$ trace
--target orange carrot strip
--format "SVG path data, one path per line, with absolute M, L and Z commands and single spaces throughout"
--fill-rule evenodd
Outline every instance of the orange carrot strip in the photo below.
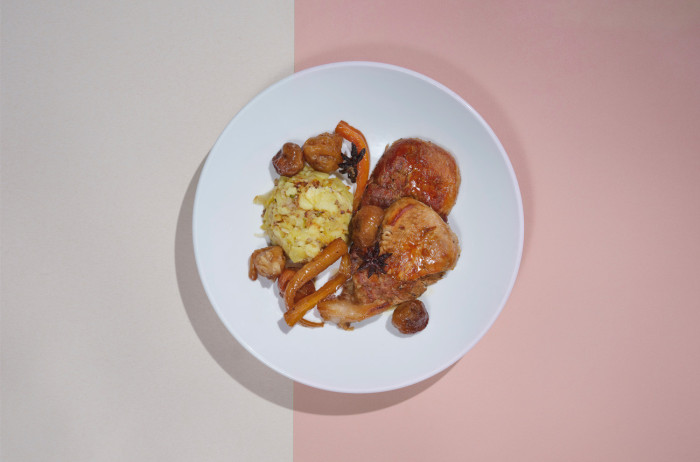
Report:
M 353 211 L 356 211 L 359 207 L 360 202 L 368 181 L 370 166 L 370 155 L 368 146 L 364 135 L 358 130 L 350 125 L 346 122 L 341 120 L 336 126 L 335 133 L 339 134 L 345 139 L 356 145 L 358 153 L 365 148 L 365 154 L 357 166 L 357 170 L 356 187 L 353 200 Z
M 291 327 L 301 320 L 306 313 L 318 304 L 322 300 L 336 292 L 341 285 L 347 280 L 349 276 L 344 274 L 339 273 L 328 281 L 319 289 L 315 292 L 303 298 L 284 314 L 285 321 Z
M 323 327 L 324 323 L 323 321 L 319 322 L 313 321 L 309 321 L 309 320 L 305 318 L 301 318 L 298 323 L 305 327 Z
M 316 322 L 308 320 L 304 318 L 299 319 L 299 324 L 305 327 L 313 328 L 322 327 L 324 326 L 324 322 Z
M 288 282 L 284 292 L 284 298 L 288 311 L 295 305 L 295 296 L 298 290 L 309 281 L 320 274 L 324 270 L 340 258 L 343 254 L 347 254 L 347 245 L 341 238 L 337 238 L 329 244 L 315 257 L 296 272 Z

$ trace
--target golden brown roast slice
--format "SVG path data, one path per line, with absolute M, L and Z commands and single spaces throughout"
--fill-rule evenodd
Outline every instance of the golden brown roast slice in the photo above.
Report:
M 389 146 L 376 165 L 369 180 L 362 199 L 362 205 L 371 205 L 387 208 L 400 197 L 412 197 L 432 207 L 445 220 L 456 200 L 461 182 L 461 178 L 458 166 L 453 156 L 442 148 L 430 142 L 414 138 L 404 138 L 396 141 Z
M 354 246 L 351 251 L 351 265 L 352 277 L 345 286 L 342 295 L 319 303 L 318 310 L 324 319 L 346 327 L 352 322 L 356 322 L 375 315 L 399 303 L 419 297 L 429 285 L 434 283 L 455 266 L 460 254 L 458 239 L 442 218 L 430 207 L 414 199 L 402 198 L 393 203 L 386 211 L 381 226 L 377 243 L 368 250 Z
M 386 211 L 383 219 L 379 244 L 381 254 L 392 254 L 386 261 L 386 273 L 401 281 L 407 281 L 441 273 L 454 268 L 460 253 L 458 239 L 444 220 L 432 209 L 421 202 L 410 198 L 401 198 L 392 204 Z

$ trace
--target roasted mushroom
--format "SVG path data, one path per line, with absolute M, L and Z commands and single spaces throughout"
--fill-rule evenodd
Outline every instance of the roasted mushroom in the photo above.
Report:
M 314 170 L 326 173 L 330 173 L 338 169 L 338 165 L 343 161 L 341 150 L 342 148 L 343 138 L 339 134 L 323 133 L 323 134 L 310 138 L 304 144 L 302 150 L 304 159 Z
M 384 210 L 376 206 L 368 205 L 359 209 L 353 218 L 351 224 L 351 237 L 354 244 L 364 248 L 371 247 L 374 243 L 384 215 Z
M 295 143 L 287 142 L 283 146 L 273 158 L 272 163 L 277 173 L 282 176 L 292 177 L 301 171 L 304 165 L 303 153 L 301 147 Z
M 423 330 L 427 326 L 429 319 L 429 315 L 422 302 L 414 299 L 399 304 L 394 310 L 392 317 L 392 323 L 402 334 L 412 334 Z
M 271 246 L 254 251 L 250 258 L 249 267 L 249 278 L 253 281 L 257 279 L 258 275 L 272 280 L 276 279 L 282 272 L 285 266 L 286 258 L 282 247 L 278 246 Z

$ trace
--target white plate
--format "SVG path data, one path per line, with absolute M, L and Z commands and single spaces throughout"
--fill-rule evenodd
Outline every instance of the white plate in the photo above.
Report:
M 522 204 L 517 181 L 508 158 L 496 136 L 476 111 L 450 89 L 416 72 L 385 64 L 362 62 L 346 62 L 320 66 L 294 74 L 263 91 L 233 118 L 213 147 L 202 170 L 195 197 L 193 215 L 193 233 L 195 257 L 203 285 L 216 312 L 234 337 L 252 354 L 274 370 L 296 381 L 325 390 L 355 393 L 379 392 L 407 386 L 435 375 L 459 360 L 488 330 L 503 307 L 515 281 L 521 257 L 524 234 Z M 282 308 L 274 287 L 247 279 L 248 258 L 252 251 L 267 244 L 260 234 L 262 207 L 253 204 L 254 196 L 268 191 L 273 185 L 272 157 L 287 140 L 301 144 L 309 137 L 332 129 L 342 119 L 364 132 L 374 165 L 388 144 L 402 137 L 420 137 L 437 143 L 453 153 L 461 169 L 462 183 L 456 204 L 448 220 L 460 239 L 462 255 L 455 269 L 422 296 L 431 318 L 425 330 L 413 336 L 399 336 L 390 324 L 391 313 L 384 313 L 349 333 L 329 324 L 317 330 L 298 326 L 288 330 L 282 318 Z

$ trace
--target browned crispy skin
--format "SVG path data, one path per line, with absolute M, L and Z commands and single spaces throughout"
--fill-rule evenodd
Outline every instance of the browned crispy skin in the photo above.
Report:
M 319 304 L 319 312 L 324 319 L 348 328 L 350 323 L 359 321 L 375 315 L 399 303 L 415 299 L 424 293 L 428 286 L 438 281 L 449 270 L 453 269 L 460 255 L 460 249 L 457 238 L 444 220 L 430 207 L 414 199 L 401 197 L 386 210 L 379 235 L 379 254 L 386 255 L 381 271 L 370 271 L 364 267 L 368 253 L 368 249 L 353 246 L 350 251 L 352 277 L 347 282 L 340 297 L 329 299 Z
M 446 223 L 434 210 L 417 200 L 405 197 L 396 201 L 386 210 L 381 227 L 380 244 L 380 252 L 392 254 L 386 261 L 386 273 L 399 281 L 409 281 L 441 273 L 453 269 L 459 257 L 460 251 L 457 237 Z
M 364 270 L 360 270 L 353 275 L 344 288 L 344 292 L 352 295 L 353 299 L 360 303 L 372 303 L 378 301 L 385 301 L 387 306 L 391 306 L 404 301 L 416 298 L 423 294 L 429 285 L 439 280 L 445 274 L 443 272 L 417 279 L 402 281 L 396 279 L 389 274 L 383 273 L 375 273 L 370 276 L 368 271 Z
M 337 297 L 332 297 L 321 301 L 318 305 L 318 309 L 319 313 L 324 320 L 334 323 L 345 329 L 351 329 L 351 323 L 359 322 L 379 314 L 391 307 L 389 304 L 380 300 L 368 303 L 359 303 L 353 300 L 349 294 L 344 293 Z
M 352 276 L 350 289 L 358 301 L 365 303 L 381 299 L 393 304 L 419 297 L 429 285 L 440 279 L 446 271 L 453 269 L 460 255 L 460 250 L 457 238 L 449 227 L 436 212 L 426 205 L 414 199 L 402 198 L 393 203 L 386 211 L 382 223 L 379 239 L 380 254 L 392 254 L 386 259 L 383 273 L 370 275 L 367 270 L 355 270 L 362 264 L 363 254 L 358 250 L 353 249 L 351 256 Z
M 401 139 L 392 144 L 381 157 L 370 178 L 362 200 L 362 207 L 376 206 L 386 211 L 375 214 L 382 219 L 374 246 L 370 238 L 354 243 L 350 250 L 352 276 L 346 283 L 340 296 L 327 299 L 319 303 L 318 308 L 322 318 L 348 330 L 352 324 L 376 315 L 400 303 L 415 299 L 424 293 L 428 286 L 436 282 L 455 266 L 460 254 L 460 248 L 457 238 L 445 221 L 456 200 L 461 180 L 459 169 L 452 155 L 435 144 L 417 139 Z
M 414 138 L 404 138 L 396 141 L 386 150 L 376 165 L 370 178 L 362 200 L 362 205 L 374 205 L 387 209 L 393 202 L 402 197 L 411 197 L 432 207 L 445 220 L 456 200 L 461 181 L 459 169 L 453 156 L 442 148 L 430 142 Z

